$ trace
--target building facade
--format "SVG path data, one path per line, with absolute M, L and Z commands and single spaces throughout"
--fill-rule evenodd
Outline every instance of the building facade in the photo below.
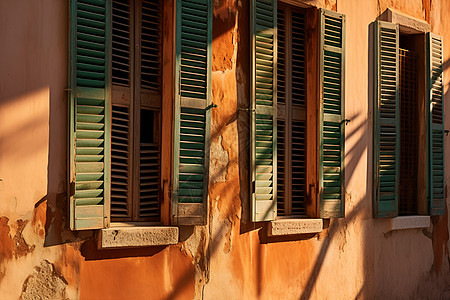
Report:
M 449 79 L 450 4 L 443 0 L 358 1 L 354 0 L 126 0 L 28 0 L 0 2 L 0 296 L 5 299 L 124 299 L 450 299 L 449 229 L 446 179 L 449 157 L 447 108 Z

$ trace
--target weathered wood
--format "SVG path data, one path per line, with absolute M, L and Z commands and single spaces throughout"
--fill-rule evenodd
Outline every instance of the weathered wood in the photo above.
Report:
M 318 94 L 318 51 L 317 47 L 319 43 L 318 40 L 318 11 L 315 7 L 307 10 L 306 28 L 307 26 L 306 37 L 307 42 L 306 49 L 306 66 L 307 80 L 306 84 L 307 88 L 306 111 L 306 163 L 307 161 L 306 169 L 307 201 L 306 210 L 309 217 L 319 217 L 318 204 L 318 172 L 319 158 L 317 150 L 318 146 L 318 109 L 319 105 Z

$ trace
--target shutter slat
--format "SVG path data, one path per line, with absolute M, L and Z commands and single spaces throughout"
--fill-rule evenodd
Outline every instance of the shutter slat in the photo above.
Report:
M 344 163 L 345 152 L 344 148 L 345 140 L 344 86 L 345 32 L 345 19 L 344 15 L 326 10 L 321 9 L 320 62 L 321 90 L 320 125 L 320 156 L 319 179 L 320 205 L 320 215 L 322 218 L 337 217 L 344 217 L 345 202 Z
M 73 186 L 73 194 L 70 198 L 70 228 L 74 230 L 103 228 L 109 223 L 107 210 L 109 198 L 109 169 L 110 165 L 109 148 L 109 100 L 107 96 L 108 63 L 107 63 L 110 28 L 110 17 L 107 2 L 99 0 L 71 0 L 70 71 L 70 79 L 71 89 L 69 110 L 70 108 L 70 181 Z
M 278 113 L 277 142 L 277 215 L 285 215 L 306 216 L 306 211 L 306 126 L 306 121 L 304 112 L 306 107 L 305 54 L 305 10 L 281 4 L 278 7 L 278 37 L 277 92 L 278 108 L 282 110 Z
M 376 81 L 375 90 L 376 96 L 374 102 L 374 217 L 395 217 L 398 213 L 399 167 L 399 148 L 400 142 L 399 119 L 398 115 L 399 107 L 398 82 L 398 38 L 398 26 L 394 24 L 380 21 L 374 22 L 375 50 L 375 75 Z M 391 45 L 387 48 L 383 45 Z
M 444 124 L 443 89 L 443 45 L 441 36 L 431 33 L 427 33 L 427 92 L 428 132 L 428 181 L 427 185 L 428 193 L 428 207 L 430 215 L 441 215 L 445 214 L 445 195 L 444 191 L 445 187 L 444 160 Z
M 277 200 L 277 171 L 277 160 L 276 143 L 277 139 L 276 90 L 274 85 L 277 81 L 275 65 L 277 50 L 277 37 L 276 33 L 277 15 L 277 0 L 253 0 L 251 5 L 252 9 L 251 16 L 252 43 L 253 47 L 252 56 L 252 82 L 251 90 L 255 92 L 251 98 L 251 105 L 254 110 L 251 116 L 251 171 L 252 175 L 251 184 L 252 203 L 251 208 L 252 222 L 260 221 L 273 220 L 276 214 Z
M 159 144 L 141 142 L 140 147 L 140 192 L 139 196 L 140 200 L 139 204 L 140 206 L 140 218 L 158 218 L 160 211 L 159 193 L 160 189 L 160 149 Z M 152 162 L 148 165 L 147 161 Z
M 124 1 L 114 0 L 112 2 L 112 84 L 116 85 L 129 86 L 130 84 L 130 5 L 129 0 Z
M 129 169 L 130 159 L 129 140 L 130 136 L 129 132 L 130 116 L 128 107 L 113 105 L 112 108 L 111 153 L 112 153 L 111 160 L 111 216 L 114 218 L 129 218 L 131 213 L 129 200 L 132 198 L 129 192 Z
M 292 215 L 306 216 L 306 144 L 306 125 L 304 121 L 297 121 L 293 120 L 292 125 L 292 195 Z
M 176 49 L 177 60 L 176 65 L 177 75 L 177 99 L 175 107 L 176 118 L 175 123 L 174 180 L 173 215 L 175 224 L 200 225 L 206 223 L 206 213 L 207 205 L 209 148 L 210 100 L 211 45 L 212 33 L 211 29 L 212 3 L 208 0 L 182 0 L 177 2 L 177 26 Z
M 161 5 L 159 0 L 143 0 L 142 5 L 141 44 L 141 88 L 160 92 L 161 86 L 161 42 L 162 38 L 161 36 L 162 28 Z

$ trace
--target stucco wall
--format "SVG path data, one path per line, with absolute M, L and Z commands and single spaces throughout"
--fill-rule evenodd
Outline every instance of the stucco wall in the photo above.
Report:
M 323 233 L 280 240 L 266 238 L 266 224 L 245 222 L 248 209 L 248 116 L 237 109 L 248 106 L 249 84 L 249 54 L 248 1 L 214 0 L 212 93 L 213 101 L 219 107 L 212 112 L 211 178 L 209 191 L 210 207 L 208 226 L 180 228 L 180 243 L 174 246 L 98 251 L 91 232 L 70 232 L 67 228 L 66 170 L 67 76 L 67 1 L 54 0 L 0 1 L 0 295 L 2 299 L 32 299 L 35 292 L 47 295 L 52 299 L 67 297 L 71 299 L 255 299 L 278 299 L 429 298 L 450 297 L 450 283 L 448 241 L 448 215 L 433 219 L 429 229 L 411 229 L 387 233 L 388 220 L 372 219 L 372 212 L 370 98 L 369 25 L 388 7 L 430 22 L 432 31 L 444 36 L 444 58 L 445 102 L 449 102 L 450 17 L 450 2 L 442 0 L 381 0 L 377 1 L 341 0 L 303 1 L 308 4 L 345 13 L 347 18 L 346 101 L 346 118 L 352 120 L 346 128 L 346 219 L 332 219 Z M 450 128 L 448 117 L 445 128 Z M 450 145 L 446 138 L 446 150 Z

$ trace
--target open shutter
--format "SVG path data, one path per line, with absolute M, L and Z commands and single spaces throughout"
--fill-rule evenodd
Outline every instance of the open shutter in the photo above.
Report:
M 212 4 L 210 0 L 177 0 L 176 33 L 176 91 L 175 112 L 174 155 L 174 187 L 172 211 L 174 224 L 185 225 L 200 225 L 205 224 L 206 220 L 208 197 L 209 157 L 209 138 L 211 99 L 211 51 L 212 29 Z
M 72 0 L 70 13 L 71 17 L 70 36 L 70 103 L 69 107 L 70 153 L 69 167 L 70 179 L 70 228 L 74 230 L 103 228 L 108 225 L 109 201 L 110 130 L 110 114 L 109 107 L 108 74 L 110 22 L 110 12 L 109 1 L 103 0 Z
M 376 21 L 374 24 L 374 75 L 375 85 L 373 126 L 374 130 L 374 146 L 373 150 L 374 160 L 374 193 L 373 197 L 374 201 L 373 207 L 374 217 L 394 217 L 398 215 L 399 168 L 399 151 L 400 141 L 399 118 L 398 69 L 399 59 L 399 32 L 398 25 L 386 22 Z
M 445 212 L 445 200 L 444 153 L 444 118 L 443 95 L 443 78 L 442 74 L 443 54 L 442 37 L 432 33 L 427 33 L 426 37 L 427 43 L 427 101 L 428 123 L 428 156 L 428 185 L 429 213 L 432 215 L 443 215 Z
M 320 10 L 320 103 L 319 126 L 319 141 L 320 145 L 319 154 L 319 181 L 320 203 L 320 218 L 340 217 L 344 217 L 345 183 L 344 164 L 345 150 L 344 152 L 345 133 L 344 92 L 345 28 L 345 16 L 341 14 L 323 9 Z
M 277 54 L 277 32 L 276 28 L 277 20 L 277 0 L 251 0 L 251 84 L 250 88 L 251 94 L 251 135 L 251 178 L 250 182 L 251 200 L 251 214 L 253 222 L 273 220 L 276 215 L 277 175 L 276 152 L 277 129 L 276 98 L 276 85 L 277 79 L 276 74 Z

